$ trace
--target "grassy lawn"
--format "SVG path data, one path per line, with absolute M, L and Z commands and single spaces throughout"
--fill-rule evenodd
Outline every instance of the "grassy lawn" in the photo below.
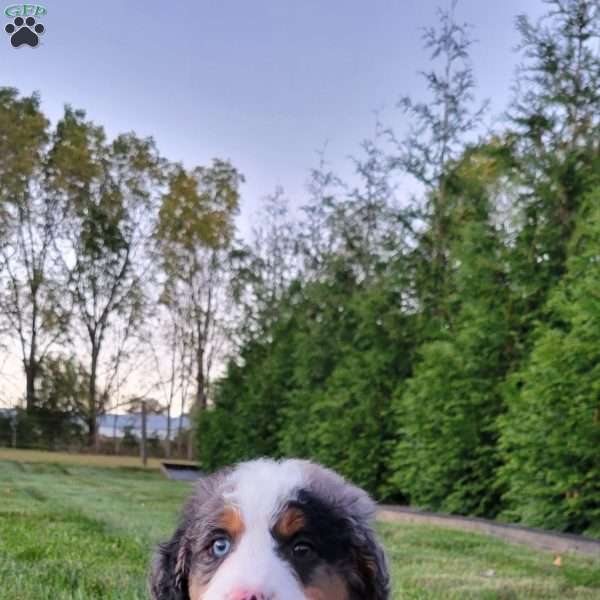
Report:
M 38 462 L 56 464 L 64 464 L 93 466 L 104 467 L 142 467 L 141 460 L 138 456 L 119 456 L 88 454 L 78 454 L 63 452 L 51 452 L 36 450 L 26 450 L 7 448 L 0 448 L 0 461 L 12 461 L 34 463 Z M 150 458 L 148 461 L 148 468 L 158 469 L 162 460 Z M 184 460 L 168 460 L 171 462 L 185 464 L 189 462 Z
M 112 468 L 56 462 L 51 463 L 0 460 L 0 600 L 146 599 L 145 586 L 149 557 L 153 544 L 170 534 L 181 502 L 189 491 L 189 484 L 165 481 L 156 471 L 144 471 L 130 467 Z M 483 536 L 418 525 L 380 524 L 380 530 L 390 555 L 396 599 L 547 599 L 600 599 L 600 562 L 574 556 L 563 557 L 563 567 L 553 567 L 553 556 Z

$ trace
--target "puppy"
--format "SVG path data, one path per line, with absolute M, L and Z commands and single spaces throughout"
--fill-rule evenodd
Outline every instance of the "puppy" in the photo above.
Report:
M 385 556 L 370 527 L 375 505 L 364 491 L 349 484 L 332 471 L 306 461 L 261 459 L 240 464 L 202 479 L 185 507 L 181 523 L 170 541 L 160 545 L 153 564 L 150 586 L 153 600 L 385 600 L 389 598 L 389 579 Z

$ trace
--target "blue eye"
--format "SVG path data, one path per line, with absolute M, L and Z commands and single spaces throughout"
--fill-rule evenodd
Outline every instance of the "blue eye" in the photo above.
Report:
M 211 548 L 211 552 L 215 558 L 221 558 L 225 556 L 229 551 L 231 547 L 231 541 L 226 537 L 219 537 L 213 541 Z

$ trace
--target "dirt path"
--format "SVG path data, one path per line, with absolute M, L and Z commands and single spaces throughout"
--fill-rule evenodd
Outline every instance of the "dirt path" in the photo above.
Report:
M 549 551 L 558 554 L 574 552 L 591 556 L 600 557 L 600 541 L 581 536 L 549 532 L 516 525 L 506 525 L 482 519 L 437 514 L 419 511 L 405 507 L 384 505 L 380 505 L 377 515 L 377 519 L 388 522 L 402 522 L 428 524 L 456 529 L 485 533 L 513 543 L 524 544 L 536 549 Z

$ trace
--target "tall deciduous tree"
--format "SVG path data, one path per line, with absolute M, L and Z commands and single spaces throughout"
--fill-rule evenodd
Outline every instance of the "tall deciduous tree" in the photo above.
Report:
M 292 280 L 299 272 L 302 261 L 299 255 L 298 231 L 290 216 L 289 205 L 282 188 L 277 188 L 275 192 L 264 199 L 264 206 L 258 214 L 259 223 L 253 230 L 253 239 L 248 243 L 236 248 L 233 254 L 233 286 L 234 298 L 240 314 L 238 333 L 239 342 L 243 343 L 265 334 L 273 321 L 277 319 L 276 309 Z
M 166 433 L 165 437 L 167 458 L 171 456 L 173 435 L 172 418 L 178 399 L 180 402 L 180 412 L 178 440 L 181 444 L 181 432 L 185 407 L 193 371 L 190 353 L 192 334 L 185 308 L 175 303 L 176 298 L 170 298 L 171 302 L 167 308 L 158 302 L 155 310 L 151 316 L 152 322 L 157 327 L 149 341 L 152 358 L 151 364 L 152 374 L 151 379 L 156 381 L 156 385 L 162 394 L 165 408 L 166 420 Z
M 67 217 L 63 233 L 63 264 L 70 276 L 69 288 L 76 308 L 76 313 L 85 333 L 83 340 L 87 346 L 90 378 L 86 419 L 90 444 L 95 441 L 97 433 L 97 419 L 106 409 L 105 405 L 118 373 L 118 366 L 126 354 L 126 344 L 133 338 L 144 314 L 144 279 L 148 274 L 150 267 L 147 251 L 154 223 L 152 215 L 161 191 L 162 163 L 151 139 L 140 139 L 132 134 L 121 135 L 109 143 L 102 128 L 86 121 L 84 113 L 67 108 L 63 119 L 58 123 L 54 143 L 49 158 L 50 181 L 55 194 L 65 207 Z M 103 364 L 103 352 L 108 334 L 118 325 L 120 329 L 120 346 L 113 355 Z M 106 366 L 104 380 L 100 382 L 100 367 Z
M 19 98 L 15 89 L 0 88 L 0 261 L 0 316 L 18 341 L 26 382 L 25 396 L 27 410 L 31 409 L 36 401 L 36 386 L 42 362 L 53 345 L 65 333 L 70 311 L 70 301 L 63 293 L 65 281 L 56 265 L 56 244 L 63 213 L 61 206 L 53 195 L 48 192 L 46 172 L 46 153 L 49 141 L 49 124 L 39 107 L 39 100 L 36 96 Z
M 186 315 L 192 335 L 195 379 L 195 406 L 198 411 L 207 407 L 210 373 L 223 341 L 223 331 L 229 294 L 227 267 L 234 234 L 234 217 L 238 210 L 240 185 L 244 178 L 227 161 L 215 160 L 210 167 L 197 167 L 189 172 L 177 164 L 170 173 L 168 189 L 162 199 L 156 233 L 156 238 L 164 272 L 164 289 L 162 300 L 166 307 L 182 311 Z

